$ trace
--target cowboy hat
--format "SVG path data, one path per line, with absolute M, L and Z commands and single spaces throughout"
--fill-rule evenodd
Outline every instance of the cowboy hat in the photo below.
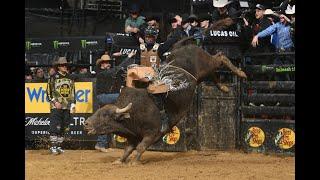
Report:
M 264 15 L 274 15 L 274 12 L 270 9 L 266 9 L 264 13 Z
M 295 14 L 295 5 L 292 6 L 292 7 L 288 4 L 286 11 L 285 9 L 285 14 L 292 15 L 290 14 Z
M 96 65 L 98 65 L 102 63 L 104 61 L 110 61 L 111 59 L 109 55 L 107 54 L 105 54 L 101 56 L 101 58 L 96 61 Z
M 223 7 L 231 3 L 232 3 L 232 1 L 224 0 L 213 0 L 213 6 L 219 8 Z
M 53 65 L 56 66 L 64 64 L 68 64 L 66 57 L 59 57 L 57 61 L 53 62 Z

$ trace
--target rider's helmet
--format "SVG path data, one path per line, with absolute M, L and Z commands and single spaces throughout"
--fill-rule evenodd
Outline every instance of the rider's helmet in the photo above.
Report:
M 153 45 L 156 41 L 159 31 L 159 30 L 154 27 L 150 26 L 149 26 L 145 29 L 144 34 L 144 39 L 146 44 L 149 45 Z

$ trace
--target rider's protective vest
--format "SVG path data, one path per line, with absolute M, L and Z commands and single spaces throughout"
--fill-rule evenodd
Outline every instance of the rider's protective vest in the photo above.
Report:
M 141 55 L 140 64 L 149 67 L 159 67 L 160 61 L 160 59 L 158 55 L 158 50 L 159 44 L 157 43 L 155 43 L 152 49 L 148 51 L 145 45 L 146 44 L 141 44 L 140 47 L 141 51 Z

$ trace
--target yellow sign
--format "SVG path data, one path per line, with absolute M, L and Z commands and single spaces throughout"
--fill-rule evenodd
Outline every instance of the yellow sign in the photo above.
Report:
M 252 127 L 250 128 L 249 128 L 245 138 L 245 140 L 249 145 L 249 146 L 253 147 L 257 147 L 261 146 L 264 142 L 265 138 L 265 134 L 262 129 L 261 129 L 258 127 Z
M 282 149 L 288 149 L 294 146 L 295 144 L 295 132 L 292 130 L 288 128 L 282 128 L 278 130 L 278 133 L 275 138 L 275 144 L 281 148 Z
M 124 137 L 122 137 L 118 135 L 114 135 L 114 138 L 117 142 L 122 143 L 126 142 L 128 140 Z
M 163 135 L 163 141 L 168 144 L 173 145 L 171 144 L 175 144 L 179 141 L 180 135 L 180 131 L 177 126 L 175 126 L 172 128 L 172 132 L 171 133 L 167 133 L 164 137 Z
M 93 113 L 93 83 L 91 82 L 75 82 L 75 89 L 76 107 L 76 113 Z
M 46 90 L 47 86 L 47 84 L 45 83 L 25 83 L 25 113 L 50 113 L 50 105 L 47 100 Z
M 25 113 L 50 113 L 50 105 L 46 93 L 47 83 L 25 83 Z M 76 109 L 76 113 L 92 113 L 93 111 L 93 86 L 92 82 L 75 82 L 75 89 Z

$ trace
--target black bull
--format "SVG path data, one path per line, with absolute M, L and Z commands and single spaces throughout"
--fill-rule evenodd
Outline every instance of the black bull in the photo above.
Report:
M 126 138 L 128 142 L 124 150 L 123 156 L 114 163 L 122 163 L 127 161 L 129 155 L 135 150 L 137 152 L 133 162 L 139 162 L 141 156 L 149 146 L 158 141 L 165 133 L 160 132 L 161 125 L 160 112 L 151 95 L 147 93 L 146 89 L 139 89 L 126 87 L 121 90 L 120 95 L 116 103 L 107 105 L 99 109 L 90 117 L 85 121 L 85 128 L 89 134 L 107 134 L 114 133 Z M 177 49 L 173 50 L 168 58 L 172 66 L 184 71 L 186 79 L 189 83 L 188 87 L 174 91 L 169 91 L 168 95 L 165 102 L 165 108 L 170 118 L 170 129 L 179 122 L 182 118 L 186 116 L 187 111 L 192 101 L 196 86 L 207 77 L 211 76 L 219 89 L 225 92 L 229 92 L 228 88 L 220 83 L 215 75 L 215 71 L 219 68 L 224 66 L 231 70 L 233 73 L 242 78 L 246 78 L 245 73 L 233 65 L 228 58 L 220 53 L 212 56 L 197 46 L 193 45 L 188 45 Z

